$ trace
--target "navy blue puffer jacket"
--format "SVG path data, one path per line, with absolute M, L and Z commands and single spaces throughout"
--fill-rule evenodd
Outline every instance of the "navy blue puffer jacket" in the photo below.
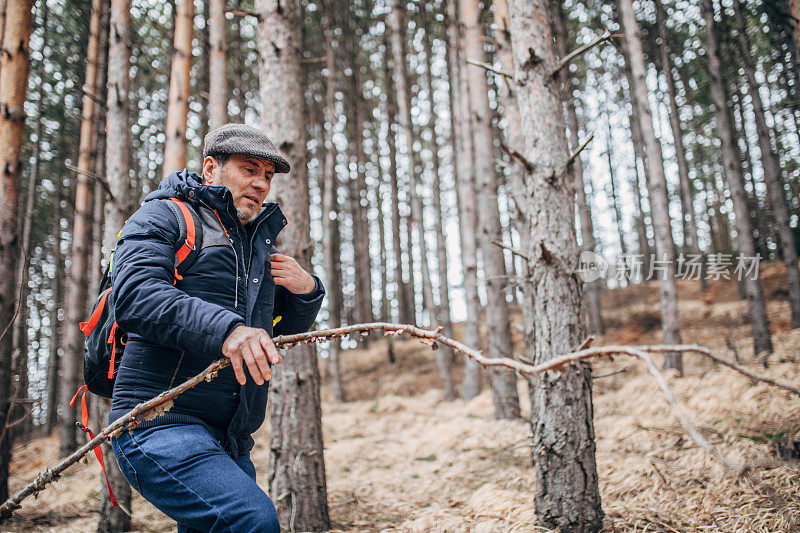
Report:
M 270 274 L 269 255 L 278 251 L 273 244 L 287 222 L 277 204 L 265 204 L 256 219 L 245 226 L 238 220 L 229 190 L 225 187 L 203 185 L 198 175 L 184 171 L 168 176 L 126 223 L 116 247 L 112 277 L 115 318 L 128 337 L 115 383 L 110 421 L 117 419 L 138 404 L 197 374 L 213 361 L 221 357 L 221 347 L 228 334 L 240 324 L 264 329 L 272 335 L 306 332 L 312 325 L 321 306 L 325 290 L 315 275 L 316 287 L 309 293 L 298 296 L 275 284 Z M 211 382 L 205 382 L 179 396 L 170 411 L 137 427 L 168 423 L 199 423 L 205 425 L 233 456 L 249 451 L 254 443 L 250 435 L 263 424 L 267 400 L 268 383 L 258 387 L 246 371 L 247 383 L 240 387 L 230 366 Z M 174 263 L 180 237 L 179 222 L 169 205 L 159 199 L 178 197 L 191 204 L 202 221 L 202 245 L 197 259 L 174 286 Z M 273 331 L 273 317 L 281 316 Z

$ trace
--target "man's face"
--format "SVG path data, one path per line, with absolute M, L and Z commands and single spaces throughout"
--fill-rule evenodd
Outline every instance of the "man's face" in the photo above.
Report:
M 220 166 L 216 160 L 210 156 L 206 157 L 203 164 L 203 174 L 206 184 L 217 186 L 225 186 L 230 190 L 238 217 L 243 224 L 247 224 L 257 216 L 266 197 L 269 192 L 274 171 L 274 163 L 252 156 L 240 154 L 232 154 L 224 166 Z

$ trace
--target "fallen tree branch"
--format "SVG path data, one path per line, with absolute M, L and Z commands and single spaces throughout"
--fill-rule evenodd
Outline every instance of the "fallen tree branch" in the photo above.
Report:
M 258 12 L 242 9 L 234 9 L 228 8 L 230 9 L 226 9 L 226 13 L 230 13 L 235 16 L 240 16 L 245 17 L 250 16 L 260 20 L 261 16 Z
M 595 40 L 575 50 L 563 58 L 553 70 L 551 76 L 555 77 L 558 73 L 577 57 L 582 54 L 601 43 L 612 38 L 612 34 L 608 30 Z
M 766 377 L 756 375 L 712 353 L 707 349 L 697 345 L 611 346 L 588 348 L 556 357 L 537 365 L 528 364 L 507 358 L 491 358 L 474 349 L 441 334 L 440 330 L 432 331 L 411 325 L 377 322 L 275 337 L 273 341 L 278 348 L 287 349 L 301 343 L 308 343 L 355 334 L 367 335 L 369 331 L 384 330 L 386 335 L 409 334 L 435 349 L 439 348 L 437 343 L 445 345 L 471 358 L 485 367 L 507 367 L 528 377 L 548 371 L 562 371 L 568 366 L 573 366 L 590 358 L 623 354 L 638 358 L 644 362 L 657 383 L 677 420 L 697 446 L 702 448 L 727 468 L 741 474 L 746 470 L 727 459 L 710 443 L 703 437 L 685 413 L 683 407 L 671 391 L 663 375 L 647 352 L 691 352 L 706 356 L 754 380 L 766 383 L 800 396 L 800 389 Z M 219 371 L 229 365 L 228 358 L 221 358 L 211 364 L 199 374 L 179 385 L 137 406 L 101 431 L 91 440 L 54 466 L 43 471 L 29 484 L 18 491 L 0 506 L 0 523 L 9 518 L 25 498 L 36 494 L 58 479 L 61 473 L 111 436 L 119 435 L 123 430 L 131 430 L 141 422 L 152 419 L 170 409 L 174 398 L 204 381 L 210 381 L 218 375 Z

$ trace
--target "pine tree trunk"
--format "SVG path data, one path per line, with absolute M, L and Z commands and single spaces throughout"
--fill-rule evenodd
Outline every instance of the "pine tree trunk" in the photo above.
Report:
M 433 208 L 435 214 L 434 227 L 438 282 L 438 302 L 435 315 L 434 325 L 443 327 L 443 334 L 452 338 L 452 324 L 450 314 L 449 282 L 446 237 L 443 221 L 444 217 L 441 200 L 439 144 L 439 139 L 436 129 L 436 114 L 433 82 L 431 33 L 433 29 L 429 24 L 426 6 L 427 2 L 422 0 L 419 7 L 421 14 L 421 22 L 425 30 L 422 38 L 425 57 L 426 89 L 430 102 L 430 110 L 428 126 L 432 141 L 432 169 L 433 181 L 432 186 Z M 440 347 L 443 356 L 452 362 L 454 355 L 452 349 Z M 447 401 L 456 399 L 455 389 L 452 387 L 446 390 L 446 397 Z
M 175 19 L 173 49 L 171 65 L 170 82 L 166 122 L 166 138 L 163 171 L 164 175 L 184 169 L 187 163 L 187 147 L 186 134 L 189 104 L 193 29 L 194 5 L 192 0 L 177 0 L 177 9 Z
M 54 240 L 53 250 L 54 274 L 51 282 L 52 300 L 52 308 L 50 314 L 50 343 L 47 363 L 46 386 L 46 401 L 44 434 L 50 435 L 56 427 L 57 421 L 57 410 L 59 394 L 59 351 L 62 335 L 61 321 L 59 319 L 59 309 L 63 309 L 63 288 L 64 266 L 63 256 L 61 252 L 62 236 L 62 230 L 61 226 L 62 214 L 61 206 L 63 187 L 63 178 L 59 176 L 54 178 L 55 188 L 53 195 L 54 201 L 53 224 L 52 228 Z
M 649 103 L 646 79 L 646 70 L 638 26 L 633 8 L 632 0 L 618 0 L 620 15 L 625 35 L 625 45 L 630 60 L 631 80 L 631 96 L 637 103 L 635 107 L 641 134 L 645 145 L 649 171 L 647 178 L 652 220 L 656 244 L 656 265 L 663 269 L 659 276 L 659 282 L 663 340 L 663 344 L 679 344 L 681 340 L 679 326 L 675 255 L 669 215 L 667 186 L 665 176 L 661 146 L 655 135 Z M 664 368 L 676 370 L 682 374 L 682 358 L 680 353 L 669 352 L 664 354 Z
M 594 228 L 591 209 L 585 191 L 583 164 L 580 156 L 577 156 L 571 166 L 575 181 L 575 193 L 581 229 L 581 252 L 596 252 L 597 243 L 594 234 Z M 568 68 L 560 70 L 559 79 L 562 84 L 562 98 L 566 110 L 567 126 L 569 134 L 570 149 L 574 151 L 580 146 L 578 134 L 579 128 L 573 91 L 573 81 Z M 602 334 L 604 330 L 601 309 L 601 295 L 605 281 L 602 278 L 585 283 L 584 290 L 589 334 Z M 556 51 L 560 57 L 565 57 L 570 51 L 567 39 L 563 8 L 562 4 L 555 2 L 550 2 L 550 17 L 556 44 Z
M 60 403 L 62 410 L 59 423 L 60 455 L 64 457 L 74 451 L 78 443 L 75 423 L 75 411 L 67 406 L 73 395 L 82 383 L 82 372 L 84 349 L 84 334 L 75 326 L 81 321 L 85 320 L 89 304 L 87 267 L 91 230 L 91 207 L 92 189 L 89 175 L 94 169 L 93 161 L 95 136 L 94 132 L 96 105 L 93 95 L 97 94 L 102 0 L 93 0 L 91 6 L 90 30 L 85 83 L 92 96 L 84 94 L 82 105 L 82 113 L 74 206 L 74 221 L 72 234 L 71 261 L 65 306 L 66 315 L 65 348 L 61 366 Z
M 800 328 L 800 273 L 798 269 L 798 256 L 789 220 L 782 172 L 778 158 L 772 147 L 770 131 L 767 125 L 764 108 L 755 74 L 755 65 L 750 50 L 750 46 L 740 0 L 734 0 L 733 4 L 738 32 L 738 43 L 747 81 L 747 85 L 755 118 L 761 156 L 761 163 L 772 209 L 776 232 L 779 238 L 786 268 L 787 281 L 793 328 Z M 799 4 L 800 0 L 796 0 L 794 4 Z M 798 5 L 793 5 L 794 10 Z
M 794 46 L 795 50 L 800 50 L 800 0 L 789 0 L 789 5 L 791 13 L 791 23 L 793 31 Z M 798 65 L 794 64 L 792 68 L 797 69 Z
M 606 140 L 606 154 L 609 170 L 609 179 L 612 203 L 615 217 L 615 221 L 620 247 L 621 255 L 620 260 L 624 261 L 628 253 L 627 246 L 625 240 L 622 215 L 617 188 L 617 181 L 613 158 L 612 147 L 613 139 L 611 123 L 607 108 L 604 101 L 604 112 L 606 116 L 607 133 Z
M 464 325 L 463 342 L 469 346 L 481 346 L 480 323 L 481 304 L 478 291 L 477 262 L 477 244 L 475 232 L 477 225 L 477 216 L 475 209 L 474 177 L 471 118 L 468 107 L 466 78 L 463 72 L 463 60 L 456 0 L 447 0 L 447 60 L 450 94 L 451 121 L 450 122 L 453 151 L 453 170 L 457 196 L 462 277 L 465 295 L 467 316 Z M 482 386 L 482 367 L 470 358 L 465 357 L 461 394 L 463 399 L 470 400 L 480 393 Z
M 405 136 L 408 162 L 408 190 L 411 206 L 411 218 L 410 223 L 415 232 L 420 249 L 420 261 L 424 309 L 430 313 L 434 310 L 434 299 L 428 259 L 428 251 L 423 219 L 423 203 L 417 191 L 418 154 L 413 149 L 415 135 L 413 129 L 411 110 L 411 96 L 404 35 L 406 26 L 405 7 L 396 2 L 390 17 L 392 54 L 395 73 L 399 108 L 399 120 Z M 452 359 L 450 354 L 437 350 L 436 357 L 437 369 L 445 391 L 445 397 L 449 399 L 455 398 L 455 391 L 452 376 Z M 411 257 L 411 248 L 409 244 L 409 257 Z M 431 322 L 434 316 L 430 315 Z
M 211 45 L 211 52 L 209 60 L 209 108 L 210 128 L 214 129 L 229 121 L 227 109 L 228 105 L 229 93 L 227 75 L 227 21 L 225 15 L 225 0 L 206 0 L 210 5 L 209 34 Z
M 721 143 L 721 149 L 726 178 L 733 202 L 738 238 L 738 249 L 740 256 L 755 258 L 755 248 L 740 163 L 740 155 L 729 113 L 727 95 L 720 72 L 721 66 L 718 51 L 718 43 L 714 21 L 714 8 L 711 0 L 702 0 L 702 8 L 706 29 L 706 52 L 708 59 L 717 135 Z M 754 354 L 772 353 L 772 344 L 762 285 L 759 277 L 744 276 L 742 283 L 748 300 L 754 345 Z
M 31 253 L 31 231 L 35 204 L 38 196 L 37 186 L 39 182 L 40 158 L 42 139 L 44 82 L 43 84 L 44 60 L 39 60 L 36 71 L 36 77 L 39 81 L 36 100 L 37 104 L 36 122 L 34 128 L 35 141 L 32 152 L 33 164 L 29 172 L 25 202 L 22 236 L 17 267 L 17 278 L 20 289 L 20 304 L 13 331 L 14 374 L 18 375 L 19 398 L 27 398 L 28 394 L 28 320 L 28 296 L 29 268 Z M 26 416 L 22 433 L 29 433 L 32 423 L 31 404 L 18 404 L 12 419 L 16 420 Z M 47 29 L 49 14 L 49 9 L 45 2 L 42 6 L 42 26 L 44 30 L 40 49 L 42 54 L 46 53 L 48 39 L 49 35 Z M 0 9 L 5 12 L 5 4 Z
M 497 184 L 494 160 L 493 139 L 488 98 L 488 87 L 485 71 L 480 67 L 468 64 L 463 68 L 468 86 L 468 98 L 472 120 L 474 140 L 473 146 L 476 181 L 475 193 L 478 213 L 478 243 L 480 247 L 487 287 L 486 323 L 487 327 L 487 354 L 491 357 L 513 357 L 510 323 L 505 286 L 506 273 L 503 250 L 490 241 L 502 239 L 497 196 Z M 516 377 L 512 371 L 494 369 L 489 372 L 493 395 L 496 418 L 515 418 L 520 416 L 519 401 L 516 385 Z M 466 59 L 486 62 L 483 41 L 484 37 L 480 20 L 479 2 L 475 0 L 459 1 L 461 23 L 464 27 L 463 40 Z
M 0 270 L 0 324 L 6 325 L 12 322 L 18 296 L 16 273 L 19 250 L 18 222 L 19 218 L 18 208 L 21 174 L 21 150 L 24 139 L 25 103 L 29 69 L 29 48 L 32 23 L 32 0 L 8 0 L 2 46 L 5 53 L 0 55 L 0 108 L 4 109 L 0 117 L 0 185 Z M 0 428 L 4 428 L 11 414 L 9 404 L 13 389 L 11 370 L 13 345 L 11 335 L 6 335 L 0 342 Z M 11 446 L 9 432 L 0 430 L 3 434 L 0 444 L 0 501 L 8 498 L 8 475 L 11 456 Z
M 105 157 L 106 175 L 113 197 L 122 201 L 105 203 L 103 242 L 106 250 L 114 249 L 117 234 L 134 210 L 133 196 L 130 185 L 131 143 L 129 102 L 131 38 L 130 0 L 112 0 L 110 10 L 107 90 L 106 107 L 106 148 Z M 129 531 L 132 519 L 122 509 L 112 507 L 110 501 L 105 495 L 104 480 L 100 492 L 102 500 L 97 532 L 108 532 Z M 106 466 L 106 471 L 114 493 L 121 505 L 127 509 L 131 509 L 131 488 L 122 475 L 110 446 L 104 445 L 102 449 Z M 110 410 L 110 400 L 93 397 L 93 409 L 99 424 L 106 419 Z
M 333 47 L 334 29 L 330 24 L 325 28 L 326 48 L 326 63 L 328 74 L 326 91 L 324 140 L 325 156 L 323 166 L 322 224 L 323 228 L 326 293 L 328 301 L 329 327 L 340 327 L 341 323 L 341 291 L 340 240 L 338 204 L 338 181 L 335 169 L 336 157 L 336 148 L 333 142 L 336 112 L 335 83 L 334 73 L 337 72 Z M 331 339 L 329 347 L 329 366 L 332 392 L 335 401 L 341 402 L 345 399 L 339 364 L 340 344 L 339 339 Z
M 396 138 L 397 134 L 395 127 L 397 123 L 397 99 L 393 84 L 393 78 L 391 64 L 391 57 L 390 28 L 387 29 L 384 35 L 386 53 L 386 57 L 383 62 L 386 99 L 386 108 L 389 131 L 387 137 L 390 167 L 389 176 L 391 191 L 392 242 L 394 261 L 394 278 L 396 289 L 395 298 L 398 302 L 399 310 L 399 320 L 404 323 L 414 323 L 413 293 L 411 288 L 403 276 L 403 257 L 401 241 L 402 224 L 399 209 L 399 193 Z M 411 273 L 407 279 L 411 278 Z
M 527 355 L 537 364 L 578 348 L 586 334 L 581 311 L 582 302 L 581 287 L 571 270 L 577 262 L 578 250 L 574 228 L 573 176 L 567 166 L 568 153 L 559 84 L 550 74 L 557 61 L 546 0 L 518 0 L 511 4 L 511 43 L 514 56 L 514 77 L 524 135 L 524 156 L 536 166 L 519 177 L 516 190 L 525 191 L 525 196 L 517 199 L 521 214 L 515 221 L 520 234 L 526 235 L 523 251 L 531 258 L 525 277 L 525 303 Z M 569 368 L 555 376 L 538 376 L 531 381 L 532 428 L 533 434 L 532 448 L 536 480 L 535 503 L 538 525 L 565 531 L 600 531 L 603 520 L 596 467 L 593 421 L 591 368 L 583 364 L 576 368 Z
M 683 140 L 683 134 L 680 122 L 680 112 L 677 102 L 675 82 L 673 77 L 671 51 L 668 45 L 665 21 L 665 14 L 661 0 L 655 0 L 655 4 L 659 34 L 661 40 L 660 51 L 661 68 L 666 78 L 670 109 L 669 120 L 673 138 L 679 177 L 684 245 L 689 238 L 690 240 L 689 248 L 694 254 L 702 257 L 702 252 L 699 246 L 699 240 L 694 207 L 694 199 L 693 188 L 689 175 L 689 170 Z M 707 281 L 704 276 L 700 276 L 701 290 L 705 291 L 707 287 Z
M 201 51 L 196 70 L 196 85 L 192 91 L 194 100 L 198 102 L 200 106 L 198 115 L 200 124 L 197 130 L 197 134 L 202 143 L 209 130 L 210 96 L 209 80 L 211 48 L 209 24 L 211 24 L 210 9 L 210 0 L 203 0 L 203 5 L 201 15 L 205 22 L 202 28 L 199 29 L 198 38 Z
M 327 500 L 320 403 L 320 379 L 314 346 L 300 345 L 288 351 L 282 364 L 274 366 L 269 406 L 271 429 L 269 480 L 270 492 L 277 509 L 280 523 L 289 530 L 316 531 L 330 528 Z M 260 16 L 258 28 L 259 70 L 262 125 L 266 133 L 292 164 L 292 185 L 275 190 L 277 200 L 290 223 L 281 234 L 282 252 L 295 258 L 305 270 L 311 270 L 311 249 L 305 245 L 310 241 L 309 201 L 306 146 L 304 128 L 304 88 L 299 55 L 303 16 L 301 1 L 256 0 L 255 7 Z
M 355 276 L 355 310 L 354 321 L 361 323 L 372 322 L 374 318 L 372 304 L 372 288 L 370 250 L 370 230 L 368 216 L 369 204 L 366 197 L 367 195 L 364 142 L 364 99 L 358 57 L 358 52 L 352 39 L 347 39 L 345 47 L 348 55 L 347 60 L 351 69 L 351 74 L 348 78 L 349 84 L 351 111 L 348 115 L 349 135 L 356 163 L 355 167 L 356 171 L 355 178 L 348 181 L 352 212 L 352 222 Z M 350 32 L 355 36 L 355 29 L 350 25 Z M 368 337 L 362 339 L 363 346 L 367 344 Z

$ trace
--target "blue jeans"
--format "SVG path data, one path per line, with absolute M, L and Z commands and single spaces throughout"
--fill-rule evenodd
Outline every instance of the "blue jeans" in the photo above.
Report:
M 135 490 L 156 507 L 178 523 L 178 532 L 202 531 L 217 532 L 279 532 L 280 528 L 273 503 L 255 481 L 256 471 L 248 452 L 232 459 L 208 430 L 198 424 L 167 424 L 121 432 L 118 437 L 111 439 L 112 447 L 123 475 Z

